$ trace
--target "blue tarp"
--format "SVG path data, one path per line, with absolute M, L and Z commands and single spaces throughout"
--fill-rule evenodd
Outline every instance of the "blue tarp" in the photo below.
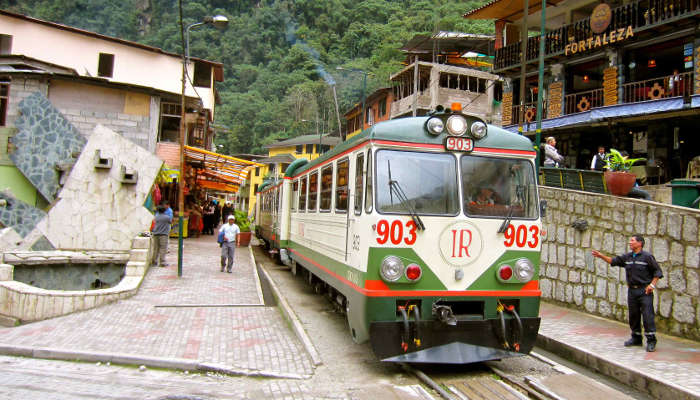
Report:
M 696 107 L 700 107 L 700 95 L 694 95 L 692 96 L 691 97 L 691 107 L 696 108 Z
M 683 97 L 675 97 L 659 100 L 654 100 L 642 102 L 622 104 L 595 108 L 585 112 L 567 115 L 561 117 L 542 120 L 542 130 L 572 125 L 583 124 L 615 117 L 620 117 L 646 114 L 676 110 L 683 108 Z M 523 126 L 523 132 L 534 132 L 536 129 L 536 123 L 530 123 Z M 518 130 L 518 125 L 510 125 L 503 128 L 517 134 Z M 693 96 L 693 107 L 700 107 L 700 96 Z

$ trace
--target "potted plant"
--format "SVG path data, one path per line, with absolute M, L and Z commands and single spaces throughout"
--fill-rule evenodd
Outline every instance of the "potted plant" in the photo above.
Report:
M 604 174 L 606 185 L 610 194 L 621 196 L 626 196 L 635 184 L 636 176 L 630 172 L 630 168 L 637 162 L 647 160 L 644 158 L 635 158 L 631 159 L 627 156 L 622 154 L 615 149 L 611 149 L 606 161 L 606 170 Z
M 234 210 L 235 223 L 239 226 L 240 232 L 237 237 L 237 245 L 240 247 L 244 247 L 249 245 L 251 238 L 250 220 L 248 218 L 246 212 L 239 210 Z

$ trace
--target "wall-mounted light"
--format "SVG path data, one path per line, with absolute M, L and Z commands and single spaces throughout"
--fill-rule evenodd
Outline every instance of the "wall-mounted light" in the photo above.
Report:
M 654 68 L 656 67 L 656 63 L 655 59 L 649 59 L 648 62 L 648 68 Z
M 636 63 L 635 61 L 631 61 L 628 66 L 630 69 L 634 69 L 636 67 Z
M 582 79 L 583 79 L 583 82 L 588 83 L 589 81 L 589 77 L 588 75 L 584 75 Z

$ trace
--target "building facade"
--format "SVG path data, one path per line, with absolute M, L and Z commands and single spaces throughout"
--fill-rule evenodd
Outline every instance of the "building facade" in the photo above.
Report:
M 700 3 L 696 0 L 682 1 L 650 0 L 601 2 L 585 0 L 547 2 L 545 27 L 542 136 L 556 136 L 560 152 L 566 155 L 568 166 L 587 169 L 598 146 L 611 147 L 648 160 L 639 173 L 664 181 L 676 177 L 685 177 L 692 160 L 700 154 L 696 128 L 700 120 L 700 33 L 699 29 Z M 536 128 L 540 37 L 540 3 L 533 3 L 525 13 L 523 1 L 510 2 L 495 0 L 480 8 L 467 12 L 465 18 L 494 20 L 496 34 L 494 72 L 505 78 L 503 101 L 502 126 L 512 131 L 534 136 Z M 525 45 L 521 38 L 523 31 L 527 32 Z

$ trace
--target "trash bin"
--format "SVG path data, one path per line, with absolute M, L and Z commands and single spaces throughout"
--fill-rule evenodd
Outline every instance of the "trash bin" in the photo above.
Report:
M 672 203 L 673 205 L 698 208 L 698 199 L 700 196 L 700 181 L 692 180 L 673 179 L 669 185 L 672 189 Z

